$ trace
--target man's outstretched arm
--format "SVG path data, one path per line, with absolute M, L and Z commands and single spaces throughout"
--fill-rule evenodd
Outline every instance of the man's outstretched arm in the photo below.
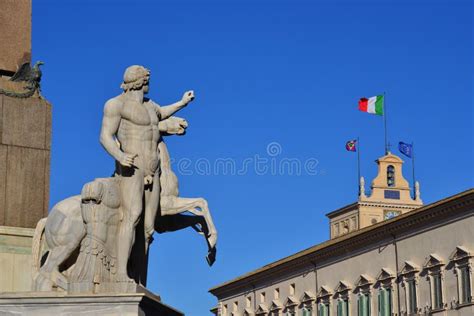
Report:
M 120 104 L 118 104 L 112 100 L 110 100 L 105 103 L 101 130 L 100 135 L 100 142 L 106 151 L 117 161 L 122 165 L 129 167 L 133 165 L 133 162 L 136 155 L 127 154 L 121 151 L 115 140 L 115 134 L 117 133 L 121 118 L 120 111 Z
M 190 102 L 194 100 L 194 93 L 192 90 L 185 92 L 181 100 L 173 104 L 167 106 L 163 106 L 159 108 L 160 116 L 160 120 L 164 120 L 168 118 L 178 111 L 187 106 Z

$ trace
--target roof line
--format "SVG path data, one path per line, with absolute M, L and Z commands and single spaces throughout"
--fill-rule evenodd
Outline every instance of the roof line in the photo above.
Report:
M 357 202 L 354 202 L 345 206 L 339 208 L 324 215 L 327 217 L 329 217 L 338 213 L 344 211 L 353 207 L 357 205 L 358 205 L 359 201 L 355 201 Z
M 298 252 L 263 266 L 262 267 L 244 274 L 231 280 L 211 288 L 208 292 L 212 293 L 227 286 L 237 282 L 242 281 L 256 275 L 282 265 L 288 262 L 305 256 L 312 253 L 323 250 L 323 249 L 345 241 L 351 238 L 362 235 L 384 226 L 393 224 L 401 220 L 415 215 L 436 207 L 450 202 L 459 198 L 474 194 L 474 187 L 456 194 L 445 198 L 398 216 L 392 219 L 383 221 L 378 223 L 339 237 L 331 239 Z

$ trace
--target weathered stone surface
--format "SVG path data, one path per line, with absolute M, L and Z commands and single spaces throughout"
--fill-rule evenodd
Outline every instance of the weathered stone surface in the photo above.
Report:
M 1 143 L 7 145 L 11 145 L 28 147 L 42 149 L 50 149 L 51 120 L 50 115 L 51 107 L 45 102 L 38 98 L 15 98 L 3 96 L 2 135 Z M 48 126 L 49 131 L 46 130 Z
M 49 151 L 22 147 L 8 146 L 7 163 L 6 190 L 6 201 L 4 211 L 5 225 L 12 226 L 27 227 L 34 228 L 37 222 L 47 214 L 47 209 L 45 209 L 45 201 L 48 197 L 45 196 L 45 187 L 49 182 L 45 177 L 45 168 L 49 168 L 48 162 Z
M 41 106 L 45 108 L 45 139 L 44 143 L 45 145 L 45 149 L 46 149 L 50 150 L 51 148 L 52 126 L 52 108 L 51 104 L 47 101 L 46 100 L 42 100 L 41 102 Z
M 24 98 L 16 98 L 0 95 L 0 225 L 27 227 L 34 227 L 39 219 L 47 215 L 47 211 L 49 207 L 49 186 L 51 135 L 51 105 L 45 100 L 38 97 Z
M 16 72 L 18 66 L 31 59 L 31 0 L 1 0 L 0 21 L 0 44 L 0 71 Z
M 30 291 L 32 282 L 31 269 L 32 260 L 31 259 L 31 247 L 34 231 L 33 229 L 14 227 L 0 226 L 0 283 L 0 292 L 19 292 Z
M 21 294 L 7 293 L 0 294 L 0 315 L 47 316 L 53 315 L 66 316 L 98 315 L 143 316 L 149 315 L 160 316 L 181 316 L 185 314 L 161 302 L 156 298 L 145 293 L 123 294 L 80 295 L 65 295 L 60 293 L 44 292 L 30 292 Z
M 30 291 L 31 289 L 32 278 L 31 273 L 31 255 L 14 253 L 4 253 L 0 252 L 0 264 L 2 273 L 0 275 L 0 292 L 23 292 Z
M 13 287 L 13 276 L 12 272 L 13 262 L 13 257 L 11 254 L 5 253 L 0 253 L 0 265 L 2 268 L 2 273 L 0 273 L 0 287 L 2 291 L 7 290 L 11 290 Z
M 21 254 L 31 254 L 31 245 L 34 232 L 34 229 L 30 228 L 26 228 L 6 226 L 0 226 L 0 252 L 16 253 Z
M 3 123 L 3 97 L 4 97 L 1 93 L 0 95 L 0 114 L 1 112 L 0 117 L 0 140 L 2 139 Z M 1 90 L 1 86 L 0 88 Z
M 43 211 L 42 213 L 45 218 L 48 214 L 49 206 L 50 182 L 50 153 L 49 151 L 45 152 L 46 156 L 45 158 L 44 173 L 44 186 L 39 188 L 43 190 L 43 197 L 44 195 L 43 202 Z
M 6 190 L 6 185 L 7 163 L 7 146 L 1 145 L 0 143 L 0 225 L 5 225 L 5 212 L 6 198 L 5 194 Z

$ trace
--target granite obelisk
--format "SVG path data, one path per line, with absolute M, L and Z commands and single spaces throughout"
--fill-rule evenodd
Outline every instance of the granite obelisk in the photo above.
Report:
M 0 264 L 2 271 L 0 275 L 0 291 L 28 291 L 31 287 L 31 241 L 37 221 L 48 213 L 51 133 L 51 105 L 40 95 L 39 88 L 40 73 L 38 65 L 34 70 L 31 66 L 31 0 L 2 0 L 0 14 L 0 76 Z

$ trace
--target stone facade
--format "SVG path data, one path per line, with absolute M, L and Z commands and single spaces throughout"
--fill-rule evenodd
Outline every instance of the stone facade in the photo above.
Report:
M 333 239 L 268 265 L 211 289 L 211 293 L 218 298 L 218 306 L 212 311 L 217 315 L 225 316 L 236 315 L 332 315 L 336 316 L 363 315 L 474 315 L 473 295 L 474 231 L 474 188 L 451 197 Z

